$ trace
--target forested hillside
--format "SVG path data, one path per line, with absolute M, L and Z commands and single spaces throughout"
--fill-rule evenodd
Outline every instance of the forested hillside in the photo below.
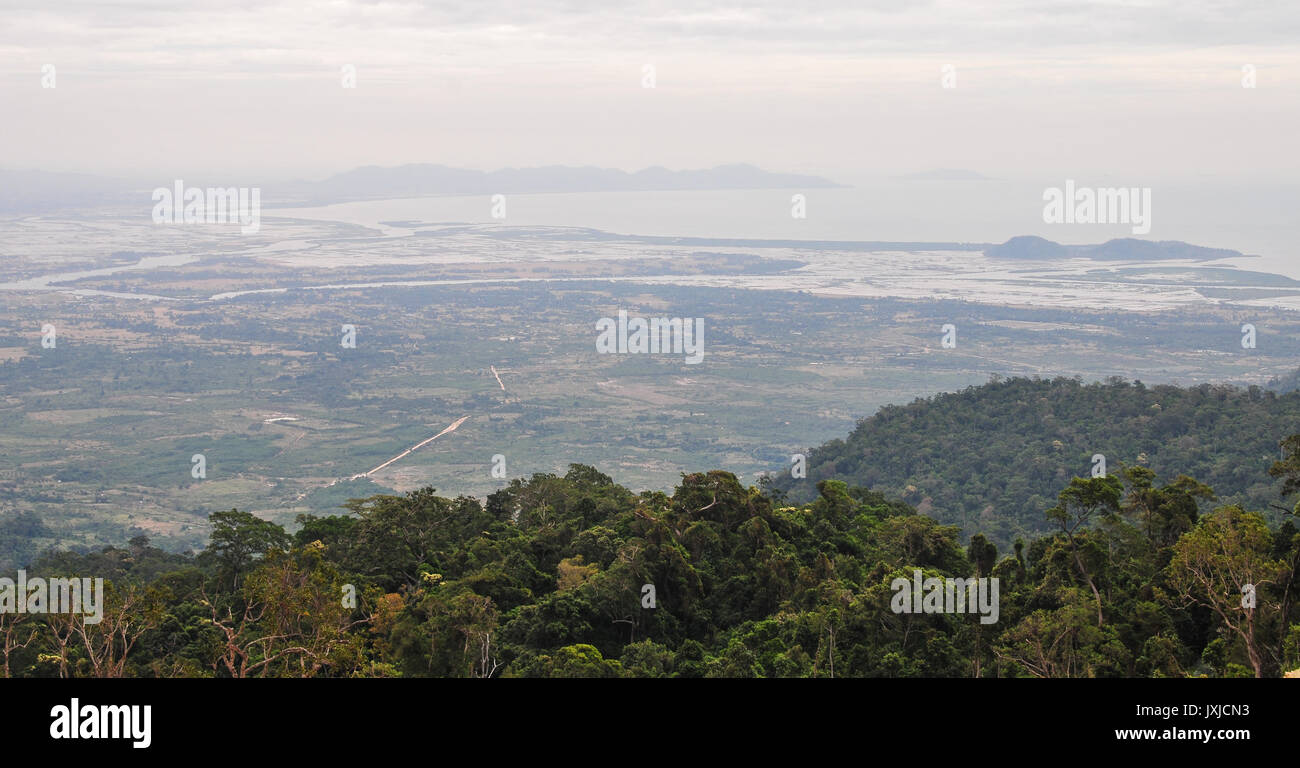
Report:
M 1052 529 L 1042 514 L 1072 477 L 1091 475 L 1096 453 L 1105 457 L 1107 473 L 1119 473 L 1124 466 L 1145 466 L 1164 479 L 1187 474 L 1213 487 L 1221 500 L 1265 512 L 1278 497 L 1279 485 L 1266 472 L 1279 455 L 1279 442 L 1300 427 L 1300 393 L 1277 394 L 1267 389 L 1204 385 L 1184 388 L 1118 380 L 1085 385 L 1076 379 L 1012 378 L 883 409 L 862 421 L 846 440 L 834 440 L 808 453 L 807 479 L 780 478 L 774 484 L 799 502 L 814 498 L 819 480 L 834 479 L 903 499 L 942 522 L 960 525 L 967 533 L 982 532 L 1004 547 L 1018 536 L 1036 536 Z
M 1258 513 L 1214 503 L 1212 490 L 1189 478 L 1157 478 L 1141 466 L 1107 478 L 1069 479 L 1038 513 L 1055 532 L 1002 553 L 981 534 L 963 543 L 955 530 L 875 492 L 823 480 L 814 502 L 790 507 L 720 471 L 685 475 L 675 493 L 631 493 L 591 467 L 574 465 L 568 473 L 515 481 L 486 500 L 438 497 L 432 489 L 350 502 L 347 515 L 303 518 L 296 534 L 237 509 L 213 515 L 211 545 L 198 557 L 164 553 L 139 536 L 125 548 L 46 555 L 26 575 L 104 576 L 111 584 L 99 624 L 77 614 L 0 613 L 4 676 L 442 676 L 465 677 L 1275 676 L 1300 665 L 1300 631 L 1295 605 L 1300 536 L 1291 520 L 1271 529 Z M 918 578 L 997 578 L 993 613 L 899 613 L 895 582 Z M 1273 470 L 1291 493 L 1300 483 L 1299 437 Z

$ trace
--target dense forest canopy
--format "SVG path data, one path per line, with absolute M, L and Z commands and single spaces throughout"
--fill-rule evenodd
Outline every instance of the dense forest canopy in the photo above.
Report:
M 302 518 L 295 534 L 238 509 L 213 515 L 211 544 L 198 556 L 167 554 L 139 536 L 123 548 L 46 554 L 30 566 L 28 576 L 103 576 L 109 584 L 100 623 L 90 624 L 79 614 L 0 613 L 0 675 L 45 677 L 64 676 L 857 677 L 1275 676 L 1300 666 L 1300 629 L 1295 608 L 1300 535 L 1291 519 L 1271 528 L 1260 513 L 1218 502 L 1211 488 L 1187 476 L 1162 477 L 1139 465 L 1106 477 L 1070 478 L 1038 513 L 1051 532 L 1002 552 L 982 533 L 961 542 L 958 531 L 878 492 L 823 479 L 812 502 L 789 506 L 773 490 L 748 487 L 722 471 L 684 475 L 674 493 L 632 493 L 592 467 L 573 465 L 567 473 L 518 479 L 485 500 L 439 497 L 433 489 L 350 501 L 345 515 Z M 985 625 L 974 613 L 900 613 L 892 608 L 897 580 L 924 577 L 999 579 L 997 622 Z M 1269 468 L 1289 495 L 1300 488 L 1299 435 L 1284 445 L 1286 458 Z

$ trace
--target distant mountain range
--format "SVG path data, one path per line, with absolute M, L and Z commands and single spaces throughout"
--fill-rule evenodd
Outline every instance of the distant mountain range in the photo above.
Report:
M 774 173 L 746 164 L 723 165 L 708 169 L 675 171 L 656 166 L 631 173 L 615 169 L 559 166 L 481 171 L 430 164 L 410 164 L 393 167 L 364 166 L 317 181 L 268 182 L 259 179 L 196 177 L 182 179 L 190 187 L 260 187 L 264 204 L 320 204 L 356 200 L 445 195 L 710 190 L 759 189 L 822 189 L 843 186 L 823 178 L 809 175 Z M 30 212 L 101 205 L 132 204 L 150 206 L 152 188 L 173 186 L 174 178 L 160 178 L 149 183 L 80 174 L 0 169 L 0 212 Z
M 893 178 L 915 181 L 991 181 L 995 179 L 978 172 L 966 169 L 948 169 L 936 169 L 899 175 Z
M 1098 245 L 1066 245 L 1035 236 L 1017 236 L 1000 245 L 995 245 L 984 249 L 984 254 L 991 258 L 1030 260 L 1054 260 L 1072 258 L 1087 258 L 1099 260 L 1133 261 L 1175 259 L 1211 260 L 1244 256 L 1241 252 L 1227 249 L 1218 249 L 1192 245 L 1181 241 L 1151 241 L 1128 238 L 1114 239 Z
M 675 171 L 656 166 L 630 173 L 621 170 L 591 167 L 547 166 L 534 168 L 512 168 L 486 172 L 429 164 L 410 164 L 394 167 L 366 166 L 332 176 L 322 181 L 288 185 L 283 191 L 292 196 L 304 196 L 321 200 L 366 199 L 435 195 L 629 191 L 665 191 L 782 188 L 809 189 L 842 186 L 821 177 L 793 174 L 774 173 L 746 164 L 721 165 L 710 169 Z
M 120 179 L 83 174 L 50 172 L 37 170 L 14 170 L 0 169 L 0 212 L 35 212 L 68 208 L 91 207 L 119 203 L 130 202 L 132 185 Z M 147 210 L 153 206 L 148 192 L 144 192 L 143 197 L 135 196 Z

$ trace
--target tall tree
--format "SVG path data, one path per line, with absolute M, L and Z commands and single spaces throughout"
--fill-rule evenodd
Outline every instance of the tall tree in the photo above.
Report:
M 1112 476 L 1092 478 L 1074 478 L 1068 487 L 1060 492 L 1057 505 L 1047 511 L 1047 517 L 1057 523 L 1066 537 L 1079 572 L 1091 589 L 1096 603 L 1097 623 L 1099 627 L 1103 625 L 1102 600 L 1093 575 L 1085 565 L 1079 546 L 1078 532 L 1098 517 L 1114 518 L 1118 515 L 1122 486 L 1119 480 Z
M 237 587 L 241 576 L 249 570 L 257 559 L 273 551 L 287 550 L 292 540 L 280 525 L 261 519 L 250 513 L 232 509 L 227 512 L 216 512 L 211 515 L 212 531 L 208 551 L 217 562 L 219 580 L 233 589 Z
M 1210 608 L 1242 641 L 1256 677 L 1263 677 L 1265 660 L 1258 634 L 1263 614 L 1268 610 L 1263 587 L 1276 581 L 1283 572 L 1284 565 L 1271 557 L 1272 537 L 1262 517 L 1233 505 L 1219 508 L 1202 519 L 1195 529 L 1184 535 L 1174 547 L 1174 555 L 1167 568 L 1170 586 L 1186 601 Z

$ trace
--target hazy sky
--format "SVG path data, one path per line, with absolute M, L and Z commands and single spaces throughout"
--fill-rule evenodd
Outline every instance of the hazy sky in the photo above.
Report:
M 641 0 L 410 2 L 359 1 L 178 3 L 173 0 L 6 0 L 0 19 L 0 101 L 4 106 L 0 166 L 140 175 L 218 172 L 254 182 L 288 176 L 319 177 L 358 165 L 432 162 L 486 169 L 539 164 L 589 164 L 633 170 L 655 164 L 682 169 L 745 161 L 778 171 L 818 173 L 842 180 L 938 168 L 965 168 L 1001 177 L 1118 175 L 1144 185 L 1148 179 L 1228 174 L 1286 180 L 1300 172 L 1300 4 L 1295 1 L 1135 0 L 1131 2 L 866 0 L 718 3 Z M 343 65 L 356 67 L 356 89 L 341 87 Z M 1242 66 L 1256 67 L 1256 88 L 1242 88 Z M 42 88 L 42 66 L 55 66 L 56 88 Z M 954 67 L 956 88 L 941 88 L 942 66 Z M 643 88 L 645 66 L 654 67 L 655 88 Z

